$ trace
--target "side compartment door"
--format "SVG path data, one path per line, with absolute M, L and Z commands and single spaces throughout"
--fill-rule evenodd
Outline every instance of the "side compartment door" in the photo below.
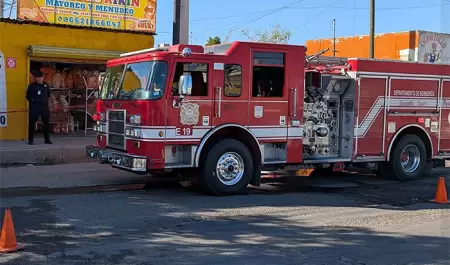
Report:
M 303 159 L 303 132 L 304 110 L 305 78 L 305 66 L 304 61 L 297 59 L 305 56 L 305 50 L 294 49 L 296 50 L 290 50 L 286 60 L 286 68 L 285 68 L 287 79 L 286 78 L 289 103 L 289 108 L 287 116 L 288 135 L 287 136 L 287 163 L 300 163 Z
M 440 118 L 441 116 L 440 123 L 439 142 L 439 146 L 438 151 L 447 153 L 444 155 L 450 155 L 450 79 L 442 80 L 441 89 L 441 111 Z
M 361 159 L 384 158 L 384 143 L 386 111 L 386 99 L 388 84 L 388 77 L 370 76 L 360 76 L 358 91 L 357 114 L 355 133 L 356 144 L 355 147 L 356 155 L 355 159 Z
M 175 70 L 172 70 L 169 86 L 172 88 L 172 93 L 168 93 L 166 101 L 166 118 L 165 137 L 166 141 L 165 154 L 165 163 L 166 167 L 187 167 L 192 166 L 194 153 L 203 136 L 208 132 L 210 127 L 209 118 L 212 114 L 212 102 L 213 94 L 211 80 L 211 76 L 212 68 L 210 62 L 187 57 L 176 61 Z M 192 77 L 192 86 L 191 95 L 185 96 L 180 98 L 178 94 L 178 82 L 181 75 L 189 73 Z

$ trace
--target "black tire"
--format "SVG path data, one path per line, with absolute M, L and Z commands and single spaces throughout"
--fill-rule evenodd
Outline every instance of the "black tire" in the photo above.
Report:
M 206 192 L 216 195 L 229 195 L 242 193 L 248 186 L 253 174 L 253 163 L 251 154 L 247 147 L 242 143 L 233 139 L 225 139 L 219 141 L 210 148 L 206 155 L 201 157 L 203 162 L 201 166 L 198 179 L 200 184 Z M 224 184 L 220 179 L 216 171 L 217 164 L 222 155 L 227 153 L 235 153 L 241 158 L 244 166 L 244 170 L 241 178 L 235 183 L 228 185 Z
M 418 136 L 408 134 L 408 135 L 403 136 L 400 140 L 394 147 L 391 154 L 390 161 L 382 167 L 383 174 L 387 174 L 396 180 L 401 181 L 410 181 L 417 180 L 423 178 L 427 176 L 431 173 L 431 167 L 430 169 L 431 162 L 427 161 L 427 156 L 425 144 L 423 142 Z M 411 171 L 409 172 L 403 167 L 401 163 L 403 149 L 408 146 L 413 146 L 419 153 L 417 156 L 420 160 L 417 167 L 411 168 Z

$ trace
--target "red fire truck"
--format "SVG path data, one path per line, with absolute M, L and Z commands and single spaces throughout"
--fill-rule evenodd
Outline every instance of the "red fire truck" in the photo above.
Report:
M 348 166 L 368 168 L 402 181 L 414 180 L 429 174 L 432 167 L 438 164 L 450 167 L 450 65 L 437 65 L 396 61 L 361 59 L 343 59 L 325 60 L 319 56 L 306 57 L 305 46 L 236 42 L 207 47 L 192 45 L 180 45 L 142 50 L 125 54 L 107 63 L 107 69 L 97 105 L 97 146 L 86 146 L 86 155 L 117 168 L 141 174 L 161 175 L 165 172 L 194 173 L 205 191 L 215 194 L 231 194 L 240 192 L 250 184 L 259 186 L 262 169 L 315 169 L 339 171 Z

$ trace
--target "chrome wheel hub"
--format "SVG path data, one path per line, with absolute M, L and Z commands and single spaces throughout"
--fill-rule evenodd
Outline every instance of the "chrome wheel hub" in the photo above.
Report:
M 418 147 L 412 144 L 406 146 L 403 150 L 401 154 L 401 164 L 406 173 L 414 173 L 418 168 L 420 164 L 420 151 Z
M 221 156 L 218 160 L 216 168 L 216 173 L 220 181 L 224 184 L 228 186 L 234 185 L 241 180 L 244 173 L 244 163 L 242 158 L 239 154 L 232 152 L 227 152 Z

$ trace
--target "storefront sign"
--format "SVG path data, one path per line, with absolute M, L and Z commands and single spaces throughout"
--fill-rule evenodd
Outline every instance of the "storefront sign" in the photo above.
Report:
M 91 27 L 150 32 L 155 33 L 156 3 L 157 0 L 80 0 L 76 1 L 56 0 L 22 0 L 18 1 L 17 16 L 19 19 L 36 21 L 47 23 Z
M 5 65 L 5 58 L 3 55 L 2 51 L 0 49 L 0 128 L 6 127 L 7 125 L 7 114 L 5 113 L 7 110 L 6 82 Z
M 14 58 L 7 57 L 6 60 L 6 67 L 9 68 L 16 68 L 16 59 Z
M 450 47 L 448 47 L 450 44 L 450 34 L 445 34 L 430 32 L 420 31 L 419 33 L 418 62 L 436 63 L 445 64 L 450 64 Z

